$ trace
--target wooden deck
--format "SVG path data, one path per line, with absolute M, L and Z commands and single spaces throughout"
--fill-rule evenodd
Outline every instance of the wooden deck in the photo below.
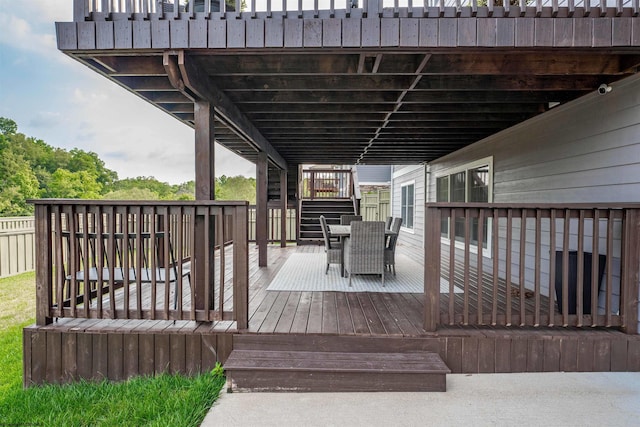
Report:
M 29 385 L 47 382 L 64 383 L 82 378 L 122 380 L 136 375 L 149 375 L 166 371 L 190 374 L 209 370 L 218 362 L 224 362 L 233 349 L 283 351 L 415 352 L 428 351 L 438 353 L 453 372 L 623 371 L 640 371 L 640 336 L 625 334 L 613 329 L 585 328 L 481 327 L 455 325 L 441 326 L 434 332 L 424 332 L 424 294 L 353 293 L 333 292 L 279 292 L 265 290 L 290 255 L 298 251 L 322 251 L 320 246 L 282 247 L 270 246 L 268 267 L 257 267 L 258 248 L 250 247 L 249 329 L 238 331 L 233 321 L 201 322 L 161 320 L 60 319 L 50 325 L 29 327 L 24 330 L 24 384 Z M 448 309 L 448 299 L 441 298 L 442 311 Z

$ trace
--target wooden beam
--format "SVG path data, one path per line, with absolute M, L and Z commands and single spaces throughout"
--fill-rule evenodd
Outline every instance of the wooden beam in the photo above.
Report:
M 268 225 L 268 209 L 267 205 L 268 199 L 268 161 L 266 153 L 260 151 L 256 165 L 256 240 L 259 252 L 258 261 L 259 267 L 267 266 Z
M 281 233 L 281 247 L 286 247 L 287 241 L 287 220 L 288 198 L 288 172 L 285 168 L 284 170 L 280 170 L 280 191 L 281 213 L 281 221 L 280 225 Z
M 200 101 L 196 101 L 194 111 L 196 124 L 195 135 L 195 170 L 196 200 L 215 200 L 215 138 L 213 114 L 213 108 L 208 102 Z
M 204 74 L 201 68 L 196 65 L 193 60 L 187 58 L 184 51 L 178 51 L 178 66 L 181 72 L 182 80 L 187 88 L 191 91 L 198 97 L 209 102 L 214 106 L 216 113 L 220 116 L 233 128 L 246 138 L 249 143 L 253 145 L 258 150 L 266 153 L 270 161 L 280 169 L 286 169 L 287 165 L 285 160 L 281 156 L 271 145 L 269 142 L 231 100 L 219 89 L 215 85 L 211 80 L 208 75 Z M 170 54 L 165 52 L 165 62 Z

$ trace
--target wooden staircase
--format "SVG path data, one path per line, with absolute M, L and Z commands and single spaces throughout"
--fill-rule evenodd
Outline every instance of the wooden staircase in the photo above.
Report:
M 321 244 L 323 241 L 323 235 L 320 227 L 319 216 L 324 215 L 329 225 L 334 224 L 340 224 L 340 215 L 351 215 L 355 214 L 353 203 L 351 199 L 318 199 L 310 200 L 306 199 L 301 201 L 300 224 L 300 231 L 298 239 L 298 244 Z
M 351 339 L 353 345 L 345 345 L 344 336 L 340 341 L 328 342 L 327 337 L 291 336 L 282 337 L 276 336 L 271 337 L 244 335 L 235 335 L 234 348 L 224 365 L 230 391 L 267 391 L 322 392 L 423 391 L 446 391 L 446 374 L 451 372 L 437 353 L 426 351 L 410 351 L 394 345 L 395 339 L 385 343 L 383 338 L 363 344 L 362 338 Z M 317 344 L 327 344 L 324 349 L 318 349 Z

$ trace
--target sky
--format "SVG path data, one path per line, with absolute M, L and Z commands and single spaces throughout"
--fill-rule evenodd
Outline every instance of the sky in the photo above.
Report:
M 161 181 L 176 184 L 194 179 L 194 130 L 56 49 L 55 22 L 72 22 L 72 0 L 30 0 L 26 1 L 0 0 L 0 116 L 15 120 L 20 133 L 42 140 L 52 146 L 68 150 L 76 148 L 97 153 L 108 168 L 117 172 L 120 179 L 141 176 L 152 176 Z M 255 177 L 255 165 L 216 144 L 216 175 Z

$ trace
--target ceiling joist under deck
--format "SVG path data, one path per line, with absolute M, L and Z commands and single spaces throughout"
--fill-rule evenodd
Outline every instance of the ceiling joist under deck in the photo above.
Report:
M 218 142 L 249 160 L 256 161 L 259 151 L 266 147 L 272 157 L 290 165 L 301 163 L 393 163 L 400 164 L 428 162 L 530 118 L 556 105 L 570 101 L 637 71 L 640 64 L 640 52 L 632 49 L 570 49 L 456 49 L 356 49 L 238 50 L 231 53 L 224 50 L 162 51 L 106 51 L 74 54 L 76 58 L 188 125 L 194 127 L 194 97 L 209 100 L 216 108 L 215 133 Z M 174 72 L 167 68 L 163 54 L 169 55 L 176 66 Z M 185 71 L 189 84 L 179 82 Z M 177 64 L 180 54 L 185 62 Z

